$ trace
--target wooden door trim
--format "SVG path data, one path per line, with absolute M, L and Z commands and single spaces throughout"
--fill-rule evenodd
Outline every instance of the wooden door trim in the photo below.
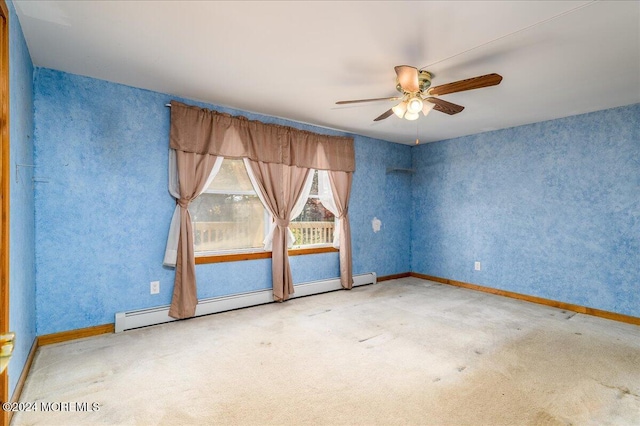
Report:
M 0 194 L 1 198 L 0 211 L 0 334 L 9 331 L 9 221 L 10 169 L 9 156 L 10 152 L 9 135 L 9 14 L 5 0 L 0 0 L 0 8 L 2 55 L 0 59 L 0 172 Z M 0 401 L 9 402 L 8 369 L 0 375 Z M 7 425 L 9 421 L 8 411 L 0 410 L 0 425 Z

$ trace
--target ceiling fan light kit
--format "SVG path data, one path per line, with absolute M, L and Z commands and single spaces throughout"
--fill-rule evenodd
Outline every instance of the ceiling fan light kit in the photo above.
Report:
M 423 102 L 421 98 L 417 95 L 409 99 L 407 107 L 407 110 L 409 113 L 416 114 L 421 111 L 422 111 L 423 107 Z
M 419 118 L 419 114 L 418 113 L 406 112 L 404 118 L 407 120 L 411 121 L 416 120 Z
M 407 110 L 407 103 L 403 101 L 392 108 L 392 110 L 397 117 L 399 118 L 403 118 Z
M 399 97 L 367 99 L 348 101 L 339 101 L 335 104 L 346 104 L 387 100 L 397 101 L 402 98 L 401 102 L 374 119 L 374 121 L 381 121 L 394 114 L 399 118 L 411 121 L 418 119 L 420 110 L 426 117 L 433 108 L 448 115 L 453 115 L 462 111 L 465 107 L 437 98 L 436 96 L 498 85 L 502 80 L 502 76 L 494 73 L 458 81 L 438 86 L 431 87 L 431 73 L 406 65 L 395 66 L 396 78 L 396 89 L 404 96 Z
M 422 110 L 423 115 L 428 115 L 435 106 L 435 104 L 431 102 L 427 101 L 428 102 L 424 102 L 424 104 Z

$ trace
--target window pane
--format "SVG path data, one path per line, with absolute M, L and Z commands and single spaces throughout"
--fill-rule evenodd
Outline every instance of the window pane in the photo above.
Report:
M 253 249 L 262 248 L 265 234 L 265 211 L 259 199 L 253 190 L 242 160 L 230 159 L 224 159 L 219 172 L 208 189 L 218 193 L 204 193 L 191 203 L 189 208 L 192 219 L 194 231 L 194 244 L 196 253 L 201 252 Z
M 317 197 L 318 192 L 317 177 L 317 170 L 314 177 L 311 193 L 300 216 L 290 223 L 290 228 L 296 238 L 295 246 L 299 246 L 323 244 L 324 245 L 331 244 L 333 241 L 334 221 L 335 222 L 334 216 L 330 211 L 325 208 Z
M 241 249 L 261 248 L 264 237 L 264 209 L 258 197 L 254 195 L 205 194 L 196 199 L 189 208 L 192 218 L 194 230 L 195 251 L 213 251 Z
M 229 192 L 246 191 L 254 191 L 247 173 L 243 160 L 239 159 L 227 159 L 225 158 L 218 173 L 210 185 L 208 189 L 212 190 Z

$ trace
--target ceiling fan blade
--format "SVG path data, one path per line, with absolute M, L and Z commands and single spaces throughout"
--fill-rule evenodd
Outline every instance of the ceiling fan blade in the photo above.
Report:
M 447 113 L 445 114 L 453 115 L 458 113 L 465 109 L 463 108 L 465 107 L 437 98 L 430 97 L 425 99 L 425 100 L 434 104 L 434 109 L 440 112 Z
M 502 76 L 494 73 L 471 78 L 450 83 L 434 87 L 429 89 L 427 94 L 437 96 L 452 93 L 475 89 L 498 85 L 502 80 Z
M 392 115 L 393 115 L 393 111 L 394 110 L 390 109 L 389 110 L 379 116 L 372 121 L 380 121 L 387 118 Z
M 393 101 L 401 99 L 401 97 L 390 97 L 386 98 L 375 98 L 369 99 L 353 100 L 341 101 L 337 101 L 336 104 L 340 105 L 357 103 L 378 101 L 391 100 Z
M 418 72 L 417 68 L 410 66 L 404 65 L 394 67 L 400 85 L 405 92 L 419 92 L 419 85 Z

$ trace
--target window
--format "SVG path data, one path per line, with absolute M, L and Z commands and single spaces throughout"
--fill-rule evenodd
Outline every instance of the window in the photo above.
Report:
M 270 228 L 271 218 L 254 191 L 247 173 L 243 160 L 225 158 L 218 173 L 208 188 L 192 202 L 189 208 L 194 230 L 194 243 L 196 255 L 231 253 L 263 250 L 263 241 Z M 294 244 L 296 248 L 331 244 L 333 240 L 334 216 L 322 206 L 318 196 L 318 176 L 315 170 L 311 192 L 300 216 L 290 223 L 290 228 L 296 239 Z
M 269 229 L 265 225 L 269 217 L 257 195 L 253 189 L 242 160 L 224 158 L 220 170 L 207 190 L 192 202 L 189 209 L 193 221 L 195 249 L 196 254 L 206 252 L 220 252 L 246 250 L 258 250 L 262 248 L 265 232 Z
M 333 235 L 335 223 L 334 215 L 321 204 L 318 194 L 318 171 L 314 171 L 313 181 L 310 194 L 301 214 L 297 218 L 290 222 L 290 228 L 296 238 L 295 246 L 300 247 L 314 245 L 331 245 L 333 241 Z

